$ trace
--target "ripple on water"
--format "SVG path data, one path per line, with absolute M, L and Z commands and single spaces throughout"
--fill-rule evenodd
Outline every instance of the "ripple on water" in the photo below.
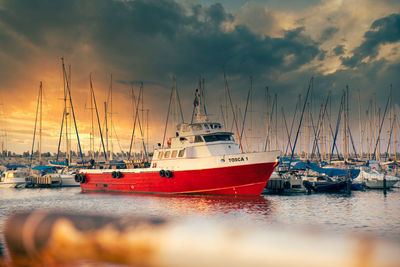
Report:
M 303 194 L 286 196 L 268 195 L 257 197 L 211 196 L 198 196 L 178 195 L 180 196 L 125 194 L 84 194 L 80 192 L 80 188 L 61 188 L 57 189 L 0 189 L 0 235 L 4 220 L 10 214 L 18 210 L 29 210 L 38 208 L 64 210 L 69 211 L 99 213 L 124 216 L 146 215 L 168 217 L 194 216 L 210 218 L 224 221 L 234 220 L 244 224 L 255 224 L 266 226 L 273 224 L 283 225 L 290 228 L 295 227 L 303 227 L 321 229 L 334 232 L 355 233 L 371 232 L 377 236 L 394 238 L 400 241 L 400 189 L 396 188 L 387 192 L 386 196 L 379 190 L 371 190 L 363 192 L 354 192 L 349 196 L 334 194 L 315 194 L 309 195 Z

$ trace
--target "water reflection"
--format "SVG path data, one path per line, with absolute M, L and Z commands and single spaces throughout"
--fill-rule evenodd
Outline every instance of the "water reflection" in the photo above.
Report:
M 114 193 L 107 193 L 107 195 L 117 195 L 131 200 L 134 199 L 141 199 L 147 201 L 147 203 L 153 206 L 152 209 L 164 209 L 170 212 L 186 215 L 198 215 L 203 216 L 227 214 L 236 214 L 241 213 L 245 215 L 249 215 L 268 216 L 273 211 L 271 202 L 267 197 L 259 196 L 237 196 L 215 195 L 178 195 L 156 194 L 136 194 Z M 105 194 L 93 192 L 87 193 L 88 192 L 82 194 L 99 195 L 103 195 Z

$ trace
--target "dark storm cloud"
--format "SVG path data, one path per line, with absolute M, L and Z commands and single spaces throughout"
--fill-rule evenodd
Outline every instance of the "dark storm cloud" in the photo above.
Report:
M 181 5 L 173 1 L 134 1 L 80 0 L 66 1 L 4 0 L 0 12 L 0 22 L 42 49 L 52 49 L 57 53 L 65 54 L 77 46 L 85 44 L 89 46 L 103 63 L 135 73 L 135 79 L 163 79 L 170 73 L 183 76 L 196 76 L 200 73 L 220 73 L 224 65 L 231 74 L 260 74 L 273 70 L 293 70 L 309 62 L 319 54 L 318 44 L 306 35 L 303 28 L 287 31 L 282 38 L 261 37 L 242 25 L 237 25 L 233 30 L 224 30 L 224 23 L 233 21 L 233 15 L 227 12 L 221 4 L 215 4 L 208 7 L 193 6 L 191 10 L 184 9 Z M 10 53 L 19 54 L 10 47 Z
M 337 45 L 333 50 L 334 54 L 338 56 L 339 55 L 345 54 L 344 53 L 344 45 Z
M 377 20 L 373 22 L 371 26 L 369 31 L 364 34 L 364 42 L 360 46 L 353 50 L 353 56 L 349 57 L 343 57 L 342 60 L 343 65 L 350 67 L 354 67 L 360 64 L 361 61 L 366 58 L 374 59 L 378 54 L 380 45 L 391 43 L 394 43 L 400 41 L 400 14 L 392 14 L 388 16 Z
M 321 42 L 329 40 L 329 39 L 334 36 L 333 35 L 339 31 L 339 28 L 335 27 L 329 27 L 325 29 L 322 33 L 320 39 Z

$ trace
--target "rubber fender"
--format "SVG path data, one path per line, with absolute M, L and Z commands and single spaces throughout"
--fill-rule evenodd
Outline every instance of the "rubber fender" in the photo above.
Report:
M 81 180 L 80 178 L 80 183 L 86 183 L 87 181 L 87 179 L 85 175 L 83 174 L 81 174 L 80 176 Z
M 168 178 L 172 178 L 173 176 L 173 172 L 169 170 L 168 169 L 165 173 L 165 176 Z
M 79 183 L 80 181 L 80 175 L 81 174 L 77 173 L 74 178 L 75 180 L 75 182 Z
M 165 177 L 166 175 L 166 171 L 164 170 L 160 170 L 159 173 L 160 177 Z

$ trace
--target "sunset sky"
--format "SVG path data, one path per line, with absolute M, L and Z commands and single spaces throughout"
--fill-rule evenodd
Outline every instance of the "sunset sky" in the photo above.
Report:
M 89 76 L 91 72 L 102 124 L 104 119 L 104 102 L 107 96 L 111 72 L 113 76 L 113 116 L 115 131 L 124 151 L 128 148 L 133 124 L 132 120 L 131 83 L 137 96 L 140 81 L 144 82 L 144 108 L 149 110 L 149 127 L 150 149 L 162 139 L 173 75 L 176 79 L 186 120 L 190 120 L 199 75 L 205 79 L 206 98 L 211 120 L 221 120 L 220 105 L 224 103 L 223 69 L 225 69 L 235 104 L 244 112 L 250 75 L 253 77 L 253 104 L 251 118 L 255 150 L 265 141 L 265 87 L 269 86 L 271 95 L 277 93 L 279 110 L 283 105 L 287 117 L 291 119 L 299 93 L 305 95 L 310 78 L 315 76 L 313 98 L 318 103 L 332 91 L 334 109 L 338 107 L 342 91 L 347 84 L 350 88 L 351 116 L 354 131 L 358 132 L 358 94 L 360 90 L 363 115 L 371 98 L 376 97 L 377 104 L 383 111 L 392 84 L 392 100 L 399 115 L 400 93 L 400 2 L 396 0 L 297 0 L 244 1 L 238 0 L 204 1 L 84 0 L 0 0 L 0 84 L 1 136 L 6 132 L 5 149 L 20 153 L 31 149 L 37 99 L 40 80 L 44 87 L 43 122 L 43 151 L 56 152 L 63 111 L 63 84 L 60 58 L 64 56 L 66 65 L 72 65 L 72 96 L 80 135 L 85 150 L 89 149 L 90 115 Z M 119 152 L 119 144 L 114 140 L 114 151 Z

